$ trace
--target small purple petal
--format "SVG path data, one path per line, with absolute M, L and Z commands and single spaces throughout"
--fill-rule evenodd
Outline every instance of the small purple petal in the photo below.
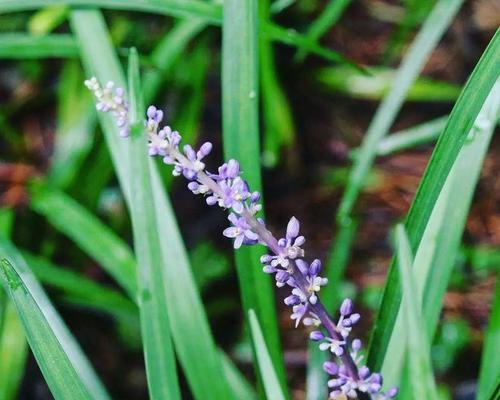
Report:
M 339 372 L 339 368 L 337 364 L 333 362 L 329 361 L 328 361 L 323 364 L 323 368 L 329 375 L 336 376 Z
M 299 233 L 300 225 L 299 221 L 294 217 L 292 217 L 289 221 L 287 226 L 286 233 L 286 238 L 290 240 L 291 240 L 297 237 Z
M 310 339 L 314 341 L 318 341 L 323 340 L 325 336 L 324 335 L 321 331 L 312 331 L 310 334 Z
M 353 309 L 353 303 L 351 299 L 347 298 L 343 301 L 343 302 L 340 308 L 340 311 L 341 315 L 346 316 L 350 315 L 352 313 Z

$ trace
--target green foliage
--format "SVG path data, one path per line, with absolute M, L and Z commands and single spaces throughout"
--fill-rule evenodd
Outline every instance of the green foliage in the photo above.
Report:
M 0 252 L 2 260 L 0 265 L 1 271 L 0 278 L 12 301 L 16 308 L 32 351 L 55 399 L 60 400 L 71 398 L 77 400 L 110 399 L 84 354 L 31 272 L 22 257 L 12 245 L 2 238 L 0 242 Z
M 265 339 L 254 309 L 249 309 L 249 319 L 253 342 L 255 347 L 256 356 L 259 366 L 267 399 L 285 400 L 286 398 L 282 391 L 278 377 L 273 364 L 272 359 L 267 348 Z
M 462 148 L 482 106 L 496 81 L 498 76 L 498 61 L 496 55 L 500 49 L 500 32 L 497 32 L 479 61 L 464 88 L 451 113 L 446 126 L 438 141 L 422 179 L 411 207 L 405 221 L 405 225 L 412 251 L 417 251 L 423 236 L 446 180 Z M 369 359 L 372 368 L 379 368 L 383 361 L 399 307 L 401 292 L 397 270 L 393 264 L 389 273 L 379 314 L 372 335 Z M 436 288 L 446 285 L 446 277 L 442 276 L 439 280 L 433 282 Z M 440 249 L 441 255 L 445 257 L 448 253 Z M 432 306 L 436 306 L 436 302 L 429 302 Z M 427 327 L 433 327 L 434 323 L 429 323 Z
M 424 324 L 425 319 L 422 316 L 420 303 L 421 299 L 417 291 L 412 270 L 416 269 L 412 267 L 413 261 L 409 241 L 403 226 L 399 224 L 396 228 L 397 254 L 398 265 L 400 273 L 403 296 L 402 304 L 408 341 L 407 347 L 410 381 L 412 396 L 421 399 L 437 399 L 436 386 L 433 375 L 430 354 L 430 347 Z

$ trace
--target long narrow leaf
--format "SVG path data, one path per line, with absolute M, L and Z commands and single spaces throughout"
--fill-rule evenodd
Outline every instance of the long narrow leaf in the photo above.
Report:
M 284 147 L 292 145 L 294 140 L 295 130 L 289 104 L 278 79 L 272 44 L 263 34 L 259 38 L 259 60 L 260 84 L 262 96 L 263 108 L 263 116 L 265 125 L 263 158 L 267 166 L 273 166 L 277 163 L 279 156 L 279 151 Z M 269 0 L 263 0 L 258 3 L 260 21 L 268 21 L 270 17 L 270 4 Z
M 110 230 L 104 228 L 104 224 L 93 215 L 68 196 L 61 192 L 40 186 L 35 186 L 32 192 L 30 207 L 34 210 L 47 218 L 53 226 L 72 239 L 85 251 L 93 256 L 96 261 L 125 289 L 132 299 L 137 293 L 137 284 L 135 278 L 135 261 L 129 248 Z
M 252 190 L 261 191 L 259 130 L 258 125 L 257 32 L 257 2 L 253 0 L 228 0 L 224 6 L 222 84 L 223 128 L 223 141 L 225 158 L 237 158 Z M 263 331 L 270 355 L 283 387 L 285 382 L 283 360 L 281 354 L 273 292 L 270 278 L 262 273 L 259 258 L 264 253 L 261 249 L 251 246 L 239 249 L 236 253 L 236 264 L 244 308 L 247 314 L 250 309 L 254 309 Z
M 438 142 L 427 167 L 405 222 L 412 250 L 416 252 L 421 240 L 446 179 L 473 125 L 481 108 L 497 79 L 499 67 L 498 53 L 500 49 L 500 31 L 497 31 L 466 84 L 450 115 L 448 122 Z M 385 288 L 379 315 L 372 334 L 369 356 L 369 362 L 372 368 L 380 369 L 383 361 L 399 307 L 401 291 L 397 269 L 393 261 Z
M 42 58 L 73 58 L 78 56 L 78 50 L 75 41 L 71 35 L 63 34 L 53 34 L 42 36 L 36 36 L 23 33 L 5 33 L 0 35 L 0 59 L 19 59 Z
M 431 215 L 416 254 L 414 263 L 417 267 L 413 273 L 419 297 L 425 299 L 422 305 L 424 316 L 427 322 L 428 334 L 428 340 L 432 340 L 440 313 L 444 294 L 451 275 L 452 269 L 455 264 L 461 238 L 474 192 L 480 172 L 493 132 L 500 105 L 500 84 L 496 84 L 489 96 L 477 118 L 474 126 L 469 134 L 470 139 L 463 146 L 448 176 Z M 397 385 L 402 368 L 403 354 L 397 350 L 404 346 L 405 335 L 404 330 L 404 310 L 400 309 L 391 338 L 382 370 L 386 382 L 392 385 Z M 458 203 L 454 200 L 458 198 L 462 200 Z M 451 227 L 448 221 L 454 221 Z
M 3 287 L 0 287 L 0 393 L 0 399 L 13 400 L 17 399 L 17 394 L 24 373 L 27 354 L 27 344 L 23 329 L 15 308 Z M 14 214 L 13 210 L 0 208 L 0 241 L 9 238 L 13 229 Z
M 32 10 L 45 6 L 64 4 L 78 7 L 101 8 L 127 10 L 144 12 L 171 16 L 197 18 L 216 25 L 222 24 L 222 5 L 196 0 L 171 0 L 167 1 L 151 0 L 143 0 L 139 1 L 131 0 L 25 0 L 21 1 L 11 0 L 0 0 L 0 12 L 4 13 L 9 12 Z M 299 46 L 319 56 L 332 61 L 344 63 L 359 68 L 337 52 L 324 48 L 295 31 L 283 28 L 273 23 L 263 23 L 261 27 L 262 33 L 272 40 L 293 46 Z
M 397 251 L 398 263 L 403 291 L 403 299 L 402 304 L 405 318 L 406 330 L 408 337 L 408 345 L 407 347 L 409 363 L 409 371 L 411 384 L 412 396 L 418 399 L 437 399 L 438 397 L 432 370 L 430 351 L 430 345 L 426 334 L 426 330 L 420 307 L 421 299 L 417 292 L 412 271 L 412 265 L 413 261 L 409 242 L 405 231 L 403 225 L 398 225 L 396 228 Z
M 438 42 L 461 5 L 463 0 L 439 0 L 431 13 L 425 22 L 404 59 L 393 82 L 389 92 L 380 105 L 368 129 L 357 157 L 350 173 L 347 187 L 340 204 L 337 215 L 339 222 L 350 214 L 368 173 L 374 161 L 378 142 L 387 134 L 403 103 L 409 89 L 422 69 L 426 61 Z
M 168 299 L 165 282 L 168 278 L 162 258 L 158 233 L 158 219 L 155 212 L 155 208 L 148 206 L 152 189 L 149 167 L 150 160 L 147 155 L 145 127 L 143 121 L 145 112 L 140 84 L 138 54 L 133 48 L 129 57 L 129 72 L 128 76 L 129 98 L 129 122 L 131 133 L 130 161 L 131 175 L 131 197 L 130 210 L 134 235 L 134 248 L 138 264 L 139 303 L 143 344 L 150 397 L 154 400 L 171 399 L 180 399 L 180 392 L 170 331 L 168 309 L 167 305 Z
M 252 338 L 256 351 L 258 364 L 262 375 L 264 387 L 267 399 L 280 400 L 285 400 L 285 395 L 284 395 L 280 385 L 279 379 L 267 347 L 263 332 L 261 328 L 254 310 L 250 309 L 248 312 L 251 331 L 252 333 Z
M 2 239 L 0 243 L 1 271 L 0 278 L 16 308 L 22 322 L 28 342 L 53 395 L 56 400 L 74 399 L 79 400 L 110 399 L 81 349 L 50 302 L 43 290 L 34 277 L 22 257 L 12 245 Z
M 306 36 L 310 41 L 316 42 L 330 29 L 333 27 L 340 18 L 347 7 L 350 4 L 351 0 L 330 0 L 318 18 L 314 20 L 308 29 Z M 307 55 L 307 51 L 300 48 L 296 55 L 296 59 L 299 61 L 303 61 Z
M 481 361 L 478 389 L 477 396 L 477 400 L 488 400 L 490 394 L 493 394 L 496 385 L 500 384 L 500 360 L 497 354 L 500 346 L 500 280 L 497 275 L 496 288 L 492 304 L 490 320 L 486 332 L 485 339 Z

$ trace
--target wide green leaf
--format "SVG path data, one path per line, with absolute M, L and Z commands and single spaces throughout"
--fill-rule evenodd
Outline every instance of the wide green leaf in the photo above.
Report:
M 500 31 L 497 31 L 466 84 L 450 115 L 448 122 L 438 141 L 424 174 L 405 222 L 405 226 L 410 242 L 412 251 L 416 251 L 422 239 L 425 230 L 448 175 L 489 93 L 498 77 L 499 63 L 498 54 L 500 50 Z M 401 297 L 401 288 L 399 284 L 398 271 L 393 261 L 385 287 L 378 319 L 373 330 L 369 355 L 369 362 L 372 368 L 377 369 L 381 367 L 398 311 Z
M 56 400 L 74 399 L 91 400 L 110 399 L 105 389 L 76 341 L 54 308 L 40 285 L 30 271 L 23 258 L 12 245 L 2 238 L 0 244 L 0 279 L 7 290 L 21 320 L 28 342 L 46 381 L 53 395 Z

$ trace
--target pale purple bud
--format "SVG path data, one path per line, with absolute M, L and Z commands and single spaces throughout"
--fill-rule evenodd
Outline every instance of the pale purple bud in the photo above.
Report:
M 240 167 L 239 162 L 233 159 L 230 159 L 227 163 L 227 168 L 226 173 L 227 177 L 233 179 L 237 177 L 239 175 L 240 171 Z
M 200 158 L 200 159 L 208 155 L 211 151 L 213 146 L 212 147 L 212 143 L 208 142 L 205 142 L 200 148 L 198 152 L 198 158 Z
M 339 373 L 339 369 L 338 365 L 334 362 L 330 361 L 326 361 L 323 365 L 323 369 L 330 375 L 335 376 Z
M 290 275 L 288 272 L 281 270 L 276 273 L 276 281 L 280 283 L 286 283 L 290 276 Z
M 299 221 L 294 217 L 292 217 L 289 221 L 287 226 L 286 233 L 286 238 L 291 240 L 297 237 L 299 233 L 300 225 Z
M 370 375 L 370 371 L 368 367 L 364 366 L 363 366 L 358 369 L 358 373 L 361 379 L 364 380 Z
M 301 259 L 296 259 L 295 262 L 300 271 L 303 275 L 307 275 L 309 268 L 307 263 Z
M 314 341 L 318 341 L 323 340 L 325 336 L 324 335 L 321 331 L 312 331 L 310 334 L 310 339 Z
M 275 268 L 270 265 L 265 265 L 263 268 L 263 272 L 270 274 L 275 273 L 277 271 L 276 268 Z
M 351 325 L 354 325 L 360 320 L 361 316 L 359 313 L 353 313 L 349 318 Z
M 258 191 L 254 191 L 251 195 L 250 200 L 255 203 L 259 201 L 261 197 L 260 193 Z
M 309 274 L 315 276 L 320 272 L 321 268 L 321 261 L 318 259 L 314 259 L 310 265 L 309 270 Z
M 358 352 L 362 347 L 362 343 L 360 339 L 354 339 L 351 344 L 352 349 L 354 352 Z
M 390 389 L 384 394 L 388 397 L 391 398 L 395 397 L 398 393 L 398 389 L 394 387 Z
M 260 256 L 260 262 L 263 264 L 265 264 L 271 261 L 272 260 L 272 256 L 267 254 Z
M 351 299 L 347 298 L 342 302 L 340 309 L 340 311 L 341 315 L 346 316 L 350 315 L 352 313 L 353 309 L 353 303 Z
M 298 296 L 294 295 L 290 295 L 284 299 L 284 303 L 289 306 L 296 305 L 300 303 L 300 299 Z

